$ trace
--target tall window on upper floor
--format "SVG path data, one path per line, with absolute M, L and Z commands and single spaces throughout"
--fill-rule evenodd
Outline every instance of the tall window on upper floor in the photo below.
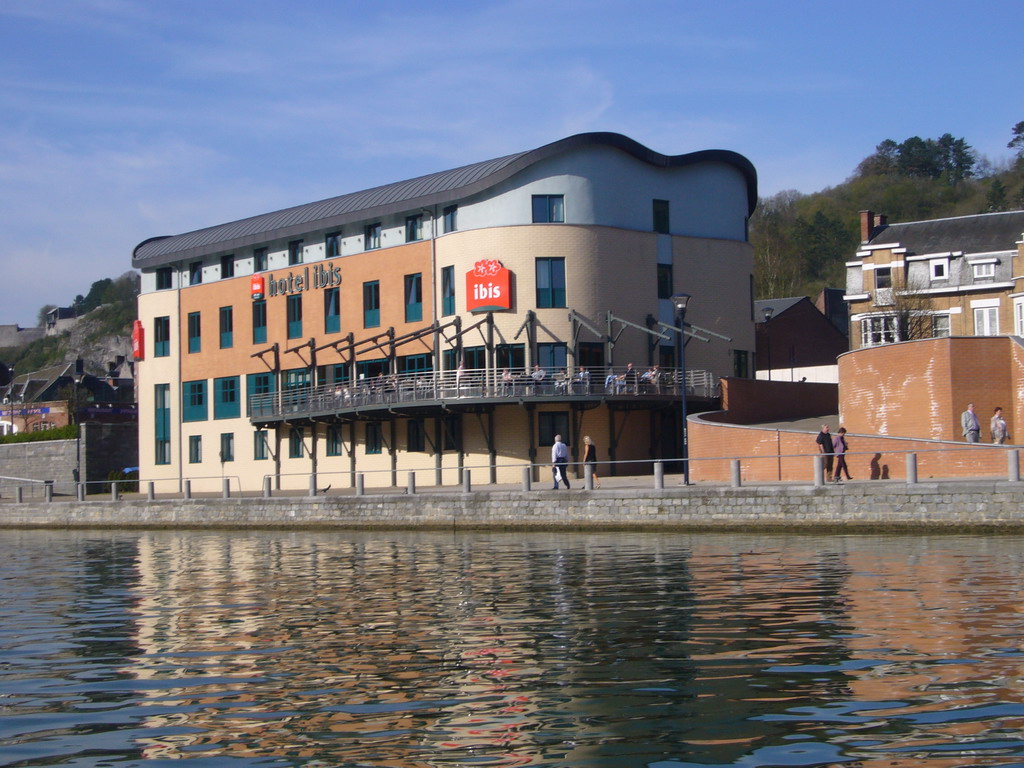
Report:
M 341 242 L 342 232 L 334 232 L 325 235 L 325 258 L 329 259 L 338 258 L 341 254 Z
M 567 345 L 563 342 L 558 342 L 548 343 L 537 343 L 537 363 L 544 369 L 550 373 L 553 373 L 567 367 Z
M 408 215 L 405 220 L 405 240 L 407 243 L 421 240 L 423 236 L 422 232 L 423 222 L 423 218 L 422 214 Z
M 381 242 L 381 224 L 378 222 L 364 226 L 364 250 L 371 250 L 380 248 Z
M 203 276 L 202 263 L 201 261 L 191 262 L 189 266 L 189 285 L 197 285 L 202 283 Z
M 199 312 L 193 312 L 188 314 L 187 318 L 188 338 L 188 349 L 189 353 L 197 353 L 201 351 L 201 316 Z
M 252 339 L 253 343 L 265 343 L 267 340 L 267 313 L 266 300 L 257 300 L 252 302 Z
M 325 333 L 336 333 L 340 331 L 340 289 L 337 287 L 325 289 L 323 292 L 324 302 L 324 329 Z
M 442 306 L 441 311 L 442 316 L 449 316 L 455 314 L 455 279 L 454 266 L 447 266 L 442 268 L 441 273 L 441 286 L 442 290 L 441 301 Z
M 657 264 L 657 297 L 660 299 L 670 299 L 673 294 L 673 266 L 670 264 Z
M 303 240 L 295 240 L 288 243 L 288 265 L 298 265 L 303 263 Z
M 286 312 L 287 310 L 287 339 L 294 339 L 302 337 L 303 331 L 302 294 L 292 294 L 287 297 Z
M 566 306 L 566 293 L 565 262 L 564 258 L 537 258 L 536 263 L 536 307 L 541 308 L 558 308 Z
M 173 284 L 173 269 L 170 267 L 161 267 L 156 270 L 156 290 L 164 290 L 172 288 Z
M 154 357 L 166 357 L 170 355 L 170 337 L 171 333 L 169 316 L 155 318 L 154 325 Z
M 263 247 L 253 249 L 253 268 L 254 272 L 259 272 L 266 271 L 268 267 L 268 248 Z
M 458 210 L 458 205 L 451 205 L 443 209 L 443 233 L 456 232 L 458 228 L 457 216 Z
M 233 344 L 233 306 L 220 307 L 219 315 L 220 349 L 232 348 Z
M 652 207 L 653 217 L 653 230 L 658 233 L 665 234 L 670 234 L 669 201 L 654 199 Z
M 363 284 L 364 326 L 366 329 L 380 326 L 380 292 L 379 281 L 370 281 Z
M 405 311 L 405 322 L 418 322 L 422 320 L 422 273 L 417 273 L 410 275 L 406 275 L 404 279 Z
M 564 195 L 532 195 L 532 219 L 534 223 L 564 223 Z
M 223 255 L 220 260 L 221 270 L 221 279 L 231 278 L 235 276 L 235 258 L 233 254 L 229 254 L 227 255 Z
M 170 424 L 170 384 L 156 384 L 155 389 L 155 408 L 154 412 L 155 422 L 155 465 L 165 465 L 171 463 L 170 446 L 171 429 Z

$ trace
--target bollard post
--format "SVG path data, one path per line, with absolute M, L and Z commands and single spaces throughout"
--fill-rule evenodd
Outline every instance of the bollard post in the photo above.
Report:
M 356 496 L 361 496 L 365 495 L 365 490 L 364 473 L 357 473 L 355 480 L 355 484 Z
M 268 475 L 263 478 L 263 483 L 262 494 L 263 498 L 270 498 L 272 494 L 271 487 L 271 479 Z
M 906 480 L 907 484 L 915 484 L 918 482 L 917 461 L 917 454 L 912 452 L 906 455 Z
M 463 473 L 463 493 L 471 493 L 471 472 L 469 469 L 465 469 Z
M 226 499 L 230 498 L 230 478 L 222 478 L 222 498 Z
M 1020 482 L 1019 454 L 1019 449 L 1012 449 L 1007 452 L 1008 468 L 1008 480 L 1011 482 Z
M 415 495 L 416 491 L 416 487 L 415 472 L 408 472 L 407 489 L 407 495 Z
M 731 463 L 731 487 L 737 488 L 741 486 L 742 482 L 741 473 L 741 465 L 739 459 L 733 459 Z
M 532 472 L 531 468 L 527 466 L 523 468 L 522 479 L 522 492 L 528 492 L 531 490 Z
M 664 489 L 664 463 L 660 461 L 654 462 L 654 487 L 656 490 L 660 490 Z
M 116 481 L 112 481 L 111 484 L 111 501 L 119 501 L 119 487 Z
M 593 490 L 594 486 L 593 481 L 593 465 L 589 464 L 584 464 L 584 486 L 585 490 Z
M 192 498 L 191 489 L 191 482 L 188 478 L 183 481 L 183 498 L 187 500 Z
M 149 481 L 147 485 L 147 500 L 151 501 L 155 500 L 155 481 Z
M 53 501 L 53 488 L 52 484 L 48 483 L 44 485 L 44 500 L 48 503 Z
M 85 501 L 85 487 L 83 483 L 79 482 L 76 485 L 76 499 L 79 501 Z
M 824 460 L 823 455 L 819 454 L 814 456 L 813 462 L 814 472 L 814 481 L 813 483 L 815 487 L 822 487 L 824 484 L 824 480 L 823 476 L 824 472 Z
M 316 496 L 317 492 L 317 478 L 315 474 L 311 474 L 309 480 L 309 484 L 308 495 L 312 497 Z
M 23 486 L 17 486 L 15 493 L 15 499 L 16 503 L 23 503 L 24 497 L 23 490 Z

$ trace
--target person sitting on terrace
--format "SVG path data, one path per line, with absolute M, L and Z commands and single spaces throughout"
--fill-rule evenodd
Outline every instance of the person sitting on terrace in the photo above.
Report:
M 534 393 L 538 394 L 541 387 L 546 377 L 546 372 L 537 364 L 535 364 L 531 377 L 534 383 Z
M 586 367 L 581 367 L 578 371 L 575 377 L 576 383 L 576 391 L 580 394 L 589 394 L 590 390 L 590 374 Z
M 563 368 L 559 373 L 555 375 L 555 391 L 563 394 L 567 392 L 570 379 L 568 375 L 567 370 Z

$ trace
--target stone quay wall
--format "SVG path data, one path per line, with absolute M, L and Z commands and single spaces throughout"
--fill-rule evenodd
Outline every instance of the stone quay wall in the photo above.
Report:
M 97 528 L 298 528 L 498 530 L 718 530 L 728 529 L 823 530 L 906 530 L 920 532 L 983 530 L 1024 531 L 1024 483 L 983 480 L 912 484 L 887 482 L 830 486 L 694 487 L 659 490 L 563 491 L 499 491 L 262 498 L 137 499 L 6 503 L 0 505 L 0 527 Z

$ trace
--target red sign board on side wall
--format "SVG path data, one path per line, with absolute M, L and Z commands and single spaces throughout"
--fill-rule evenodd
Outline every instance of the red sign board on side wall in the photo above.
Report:
M 137 319 L 133 321 L 132 332 L 132 352 L 134 360 L 143 360 L 145 352 L 144 333 L 144 328 L 142 322 Z
M 251 296 L 252 300 L 258 300 L 264 298 L 265 294 L 265 279 L 264 275 L 253 275 L 250 282 Z
M 473 269 L 466 273 L 466 295 L 467 311 L 472 312 L 511 310 L 511 283 L 512 273 L 497 260 L 487 259 L 476 262 Z

